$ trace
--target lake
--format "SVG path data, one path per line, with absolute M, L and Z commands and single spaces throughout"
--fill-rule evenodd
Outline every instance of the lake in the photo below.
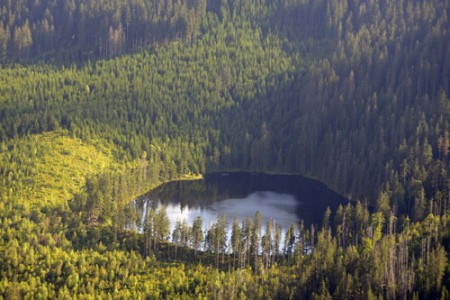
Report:
M 345 205 L 349 201 L 338 194 L 319 181 L 296 175 L 274 175 L 257 173 L 233 172 L 231 173 L 218 173 L 206 174 L 202 180 L 182 181 L 176 181 L 163 184 L 135 201 L 136 214 L 143 217 L 138 220 L 137 228 L 140 228 L 147 208 L 152 207 L 156 208 L 160 205 L 165 205 L 171 223 L 172 231 L 177 220 L 185 219 L 190 226 L 197 216 L 202 216 L 205 228 L 209 228 L 221 214 L 226 214 L 230 227 L 235 217 L 241 222 L 248 216 L 253 217 L 257 211 L 261 212 L 263 228 L 271 218 L 280 226 L 283 232 L 292 224 L 298 224 L 302 219 L 306 227 L 312 224 L 320 225 L 327 207 L 334 212 L 340 204 Z

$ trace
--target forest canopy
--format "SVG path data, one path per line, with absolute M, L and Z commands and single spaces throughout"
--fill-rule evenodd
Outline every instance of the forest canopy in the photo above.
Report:
M 0 295 L 7 298 L 22 297 L 50 298 L 79 295 L 120 296 L 129 298 L 148 297 L 267 298 L 344 298 L 449 297 L 450 274 L 447 262 L 449 250 L 450 168 L 450 62 L 449 1 L 323 0 L 246 1 L 200 0 L 187 1 L 107 0 L 8 0 L 0 2 Z M 219 244 L 224 221 L 219 219 L 209 234 L 210 248 L 198 246 L 207 237 L 192 228 L 198 224 L 180 224 L 170 243 L 163 226 L 164 214 L 155 210 L 146 235 L 125 229 L 125 219 L 131 214 L 126 203 L 164 181 L 222 170 L 237 170 L 296 173 L 319 179 L 354 202 L 319 227 L 292 229 L 283 253 L 273 253 L 276 229 L 271 236 L 259 236 L 256 219 L 232 227 L 235 234 L 233 245 Z M 372 214 L 367 211 L 368 204 L 376 208 Z

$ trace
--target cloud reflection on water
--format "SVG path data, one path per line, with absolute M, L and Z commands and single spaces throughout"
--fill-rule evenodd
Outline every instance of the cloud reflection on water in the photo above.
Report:
M 195 207 L 183 207 L 178 203 L 174 204 L 172 203 L 167 205 L 167 213 L 171 223 L 172 231 L 177 220 L 185 220 L 190 226 L 196 217 L 201 216 L 203 219 L 205 229 L 210 227 L 217 219 L 221 214 L 226 214 L 230 229 L 235 216 L 238 219 L 240 224 L 249 216 L 253 218 L 258 210 L 261 213 L 263 229 L 271 218 L 281 227 L 283 232 L 292 224 L 297 224 L 299 220 L 296 213 L 299 203 L 295 196 L 288 194 L 283 194 L 266 191 L 259 191 L 250 194 L 244 198 L 222 200 L 209 205 L 203 208 Z

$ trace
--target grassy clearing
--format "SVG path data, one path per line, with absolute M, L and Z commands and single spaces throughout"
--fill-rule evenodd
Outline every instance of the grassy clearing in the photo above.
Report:
M 75 194 L 84 186 L 87 176 L 104 172 L 108 170 L 118 169 L 120 165 L 114 158 L 109 147 L 98 141 L 86 142 L 69 136 L 67 132 L 51 132 L 35 135 L 14 141 L 14 145 L 7 145 L 17 150 L 9 153 L 13 154 L 0 153 L 0 163 L 9 169 L 8 174 L 12 173 L 7 183 L 10 188 L 10 193 L 19 193 L 20 198 L 33 204 L 37 203 L 46 204 L 69 200 Z M 15 182 L 27 182 L 24 186 Z
M 114 159 L 109 151 L 67 136 L 51 134 L 44 134 L 36 137 L 43 151 L 42 157 L 36 161 L 35 175 L 33 179 L 34 191 L 38 199 L 54 201 L 55 199 L 68 200 L 84 186 L 86 177 L 90 175 L 100 173 L 104 171 L 108 168 L 114 167 Z

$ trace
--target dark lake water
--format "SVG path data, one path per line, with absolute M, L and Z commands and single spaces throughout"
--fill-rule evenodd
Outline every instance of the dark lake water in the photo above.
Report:
M 253 217 L 257 211 L 261 212 L 264 227 L 270 218 L 280 225 L 284 232 L 291 224 L 298 224 L 302 219 L 307 227 L 313 224 L 321 224 L 326 208 L 330 207 L 333 213 L 340 204 L 347 204 L 347 200 L 331 190 L 324 184 L 318 181 L 295 175 L 272 175 L 256 173 L 235 172 L 231 173 L 220 173 L 206 174 L 202 180 L 184 181 L 177 181 L 164 184 L 135 201 L 136 213 L 144 218 L 146 209 L 150 207 L 156 208 L 160 205 L 165 205 L 173 228 L 176 221 L 184 219 L 191 225 L 193 220 L 198 216 L 203 217 L 205 227 L 212 225 L 220 215 L 225 213 L 230 227 L 235 216 L 241 222 L 248 216 Z

